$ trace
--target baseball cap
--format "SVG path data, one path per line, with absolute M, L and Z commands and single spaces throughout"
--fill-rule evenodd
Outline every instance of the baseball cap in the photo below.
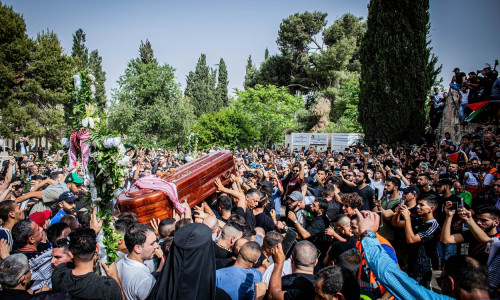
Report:
M 418 196 L 419 196 L 420 192 L 417 186 L 413 185 L 410 185 L 405 188 L 401 190 L 403 191 L 401 192 L 406 193 L 412 193 Z
M 457 67 L 453 69 L 453 72 L 458 71 L 459 71 L 461 70 Z
M 35 223 L 41 227 L 43 227 L 45 223 L 46 220 L 49 219 L 52 213 L 50 209 L 48 209 L 41 212 L 36 212 L 30 215 L 29 218 L 33 220 Z
M 66 191 L 59 195 L 59 201 L 64 201 L 69 202 L 67 203 L 73 202 L 78 199 L 71 191 Z
M 260 183 L 259 182 L 258 187 L 262 186 L 266 186 L 272 189 L 273 189 L 273 186 L 271 182 L 267 181 L 264 181 Z
M 84 183 L 83 179 L 79 178 L 77 174 L 75 173 L 69 173 L 65 179 L 65 183 L 71 183 L 80 184 Z
M 448 178 L 441 178 L 438 182 L 433 185 L 437 186 L 448 185 L 450 186 L 453 185 L 453 182 Z
M 301 193 L 299 191 L 295 191 L 293 192 L 287 197 L 295 201 L 302 201 L 303 198 Z

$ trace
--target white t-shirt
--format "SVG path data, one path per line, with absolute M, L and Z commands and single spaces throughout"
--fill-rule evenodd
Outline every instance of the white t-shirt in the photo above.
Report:
M 292 270 L 291 261 L 289 257 L 288 259 L 286 259 L 283 265 L 282 274 L 281 272 L 281 277 L 291 274 L 292 274 Z M 270 278 L 272 274 L 274 267 L 274 263 L 272 263 L 266 270 L 264 274 L 263 275 L 262 281 L 266 283 L 269 287 Z
M 151 274 L 147 266 L 137 261 L 128 258 L 128 255 L 119 260 L 116 264 L 118 270 L 118 274 L 121 281 L 122 287 L 127 300 L 140 299 L 142 300 L 148 297 L 155 283 L 155 279 Z
M 464 92 L 460 91 L 461 96 L 462 96 L 461 100 L 461 104 L 468 104 L 468 100 L 469 92 L 471 91 L 467 91 L 467 93 L 462 93 Z
M 383 181 L 382 180 L 378 181 L 376 181 L 373 179 L 371 179 L 370 186 L 373 189 L 377 188 L 378 190 L 378 192 L 377 199 L 381 199 L 383 196 L 385 185 Z

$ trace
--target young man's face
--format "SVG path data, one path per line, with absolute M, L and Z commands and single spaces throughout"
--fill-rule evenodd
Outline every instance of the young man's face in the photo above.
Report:
M 429 206 L 425 200 L 419 200 L 417 206 L 417 214 L 420 216 L 426 215 L 432 212 L 433 211 L 433 207 Z
M 350 226 L 351 232 L 355 237 L 359 239 L 361 234 L 359 231 L 358 221 L 356 220 L 351 220 L 350 222 Z
M 65 251 L 65 249 L 63 248 L 53 248 L 52 253 L 51 265 L 54 270 L 58 265 L 59 265 L 63 263 L 69 262 L 73 259 L 72 258 L 69 251 Z
M 428 184 L 428 179 L 424 176 L 419 176 L 417 179 L 417 185 L 421 187 L 429 185 Z
M 394 185 L 393 183 L 388 181 L 388 182 L 385 183 L 385 191 L 388 193 L 392 193 L 394 190 Z
M 148 260 L 153 258 L 155 252 L 159 247 L 158 243 L 156 241 L 156 236 L 153 231 L 148 231 L 147 234 L 145 243 L 141 246 L 142 250 L 141 251 L 141 258 L 144 260 Z
M 478 214 L 476 223 L 484 232 L 488 233 L 499 225 L 499 220 L 495 220 L 489 213 L 484 213 L 486 214 Z

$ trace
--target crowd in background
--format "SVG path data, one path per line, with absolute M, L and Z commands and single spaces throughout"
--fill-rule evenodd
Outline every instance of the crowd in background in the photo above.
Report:
M 163 220 L 152 220 L 150 225 L 139 224 L 134 213 L 120 211 L 115 201 L 113 206 L 114 230 L 119 237 L 118 261 L 109 265 L 98 262 L 99 247 L 103 247 L 100 235 L 102 223 L 88 202 L 83 201 L 88 189 L 80 166 L 69 172 L 62 163 L 63 153 L 29 152 L 29 145 L 21 138 L 16 148 L 20 154 L 2 162 L 0 194 L 0 269 L 1 299 L 72 299 L 312 299 L 316 297 L 324 299 L 435 298 L 497 298 L 500 285 L 499 225 L 500 221 L 499 136 L 486 127 L 478 124 L 474 131 L 463 136 L 458 144 L 454 144 L 449 134 L 439 138 L 429 131 L 418 145 L 368 147 L 359 141 L 341 151 L 321 150 L 313 147 L 305 149 L 264 149 L 257 146 L 233 151 L 236 171 L 227 187 L 216 180 L 217 194 L 190 209 L 185 202 L 186 212 Z M 116 196 L 140 179 L 179 166 L 192 159 L 184 150 L 139 149 L 128 151 L 131 159 L 121 186 L 116 186 Z

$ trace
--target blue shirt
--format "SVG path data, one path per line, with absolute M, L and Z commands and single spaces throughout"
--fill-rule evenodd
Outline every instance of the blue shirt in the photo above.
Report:
M 63 216 L 67 215 L 66 214 L 63 210 L 60 209 L 57 214 L 53 217 L 50 223 L 50 225 L 52 225 L 56 223 L 59 223 Z
M 222 289 L 233 299 L 245 300 L 243 299 L 253 300 L 255 296 L 255 292 L 254 287 L 255 283 L 262 281 L 262 276 L 261 272 L 255 269 L 247 269 L 235 266 L 230 266 L 232 267 L 223 268 L 216 271 L 216 286 Z
M 404 271 L 400 270 L 397 264 L 389 256 L 382 246 L 377 238 L 363 238 L 361 242 L 365 254 L 365 258 L 370 269 L 376 277 L 379 282 L 397 299 L 455 299 L 441 294 L 438 294 L 422 286 L 416 281 L 408 276 Z

